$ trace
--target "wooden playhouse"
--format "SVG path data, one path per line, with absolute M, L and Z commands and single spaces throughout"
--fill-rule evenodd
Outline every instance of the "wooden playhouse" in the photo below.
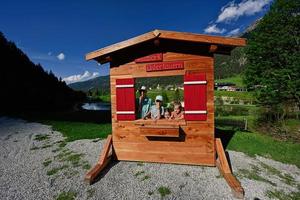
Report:
M 215 137 L 214 112 L 214 54 L 229 54 L 236 46 L 246 46 L 246 41 L 242 38 L 233 38 L 160 30 L 155 30 L 144 34 L 86 54 L 86 60 L 95 60 L 102 64 L 110 62 L 111 105 L 112 125 L 112 135 L 108 136 L 98 162 L 87 174 L 85 178 L 90 184 L 109 162 L 111 158 L 118 160 L 152 162 L 198 165 L 217 166 L 237 197 L 243 197 L 244 192 L 239 182 L 232 174 L 220 139 Z M 135 78 L 172 76 L 183 75 L 184 84 L 184 120 L 169 120 L 165 119 L 151 120 L 137 119 Z

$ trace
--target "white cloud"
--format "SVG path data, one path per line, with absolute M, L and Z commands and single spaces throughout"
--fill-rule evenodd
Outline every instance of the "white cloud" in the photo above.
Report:
M 235 28 L 237 29 L 234 29 L 227 33 L 229 34 L 226 35 L 230 36 L 234 36 L 236 35 L 240 32 L 240 28 Z
M 204 30 L 205 33 L 214 33 L 221 34 L 225 32 L 227 30 L 223 28 L 223 29 L 218 28 L 216 25 L 217 24 L 213 24 L 211 25 L 210 25 L 206 28 Z
M 253 15 L 263 10 L 263 8 L 271 2 L 271 0 L 243 0 L 243 1 L 237 4 L 233 1 L 223 7 L 222 8 L 217 20 L 216 21 L 217 23 L 222 22 L 229 22 L 233 20 L 237 20 L 240 17 L 244 15 L 249 16 Z
M 65 54 L 63 53 L 61 53 L 57 55 L 57 58 L 60 60 L 64 60 L 65 58 Z
M 90 73 L 89 71 L 86 71 L 82 74 L 74 75 L 67 77 L 63 78 L 62 80 L 66 82 L 68 84 L 70 84 L 76 82 L 85 81 L 99 76 L 99 73 L 97 72 Z

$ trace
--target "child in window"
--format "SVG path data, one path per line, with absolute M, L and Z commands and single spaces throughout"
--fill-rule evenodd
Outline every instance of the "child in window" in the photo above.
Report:
M 146 115 L 144 118 L 144 119 L 148 119 L 146 118 L 151 117 L 151 119 L 155 120 L 160 119 L 164 117 L 164 109 L 162 105 L 163 99 L 164 98 L 160 95 L 158 95 L 157 97 L 156 95 L 155 101 L 155 105 L 152 106 L 150 110 Z
M 164 116 L 165 119 L 170 119 L 171 115 L 170 116 L 169 108 L 166 108 Z
M 184 119 L 184 110 L 183 112 L 181 104 L 180 102 L 176 102 L 175 104 L 174 102 L 174 110 L 171 115 L 170 119 Z

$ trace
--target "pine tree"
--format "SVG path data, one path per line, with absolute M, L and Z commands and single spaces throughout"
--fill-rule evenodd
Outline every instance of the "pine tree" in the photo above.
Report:
M 259 103 L 273 113 L 277 120 L 282 119 L 286 116 L 287 111 L 294 107 L 300 107 L 300 20 L 300 0 L 275 0 L 270 9 L 270 10 L 263 18 L 251 34 L 246 48 L 247 60 L 247 67 L 245 73 L 245 82 L 248 88 L 255 87 L 255 93 Z

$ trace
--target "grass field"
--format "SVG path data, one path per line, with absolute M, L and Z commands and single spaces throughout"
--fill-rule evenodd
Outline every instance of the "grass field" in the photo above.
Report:
M 275 139 L 270 136 L 259 134 L 261 133 L 252 132 L 234 131 L 233 137 L 229 141 L 227 148 L 228 149 L 243 152 L 249 156 L 253 156 L 257 155 L 261 156 L 285 163 L 291 164 L 295 164 L 300 169 L 300 144 L 291 142 L 281 141 Z M 233 133 L 233 130 L 219 129 L 220 135 L 224 134 L 224 136 L 228 135 Z
M 240 92 L 226 91 L 220 91 L 216 90 L 215 89 L 214 94 L 216 97 L 220 96 L 229 97 L 233 97 L 239 99 L 249 100 L 253 100 L 254 98 L 253 99 L 253 94 L 250 92 L 238 91 Z
M 112 131 L 110 123 L 104 124 L 88 123 L 80 122 L 60 121 L 50 120 L 46 120 L 48 121 L 42 121 L 42 123 L 52 126 L 53 130 L 61 132 L 65 137 L 67 137 L 66 141 L 68 142 L 76 140 L 85 139 L 94 139 L 98 138 L 105 139 L 109 133 L 110 135 Z
M 217 79 L 216 78 L 215 83 L 232 83 L 236 84 L 237 87 L 245 87 L 245 84 L 243 82 L 242 77 L 241 75 L 237 75 L 232 77 L 221 79 Z

